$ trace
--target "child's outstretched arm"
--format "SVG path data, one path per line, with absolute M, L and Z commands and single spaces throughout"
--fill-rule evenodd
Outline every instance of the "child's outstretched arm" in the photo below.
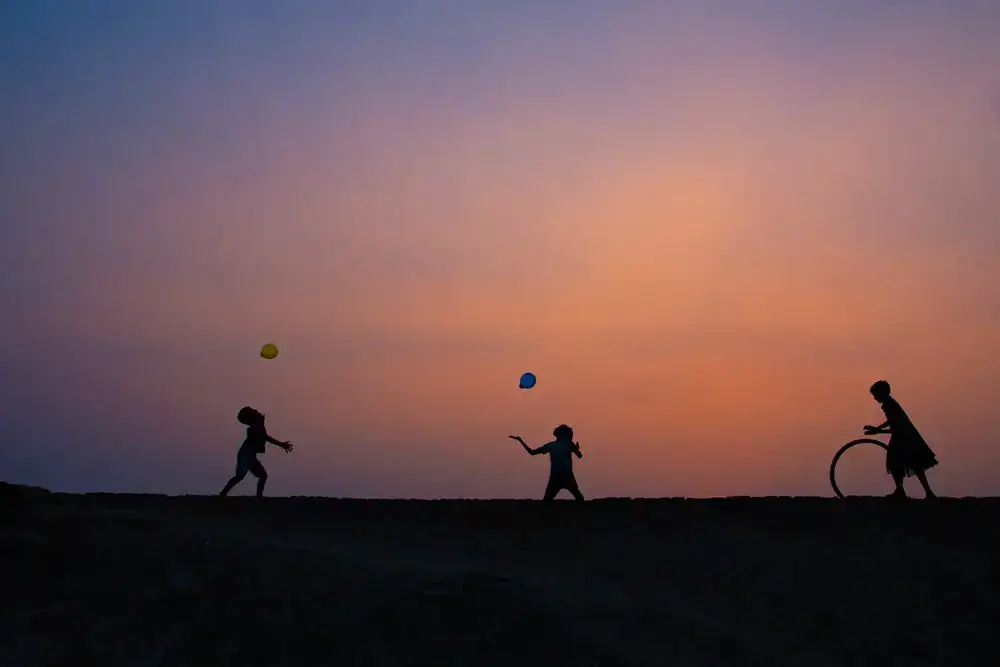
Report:
M 538 448 L 532 449 L 518 436 L 513 435 L 509 435 L 509 438 L 515 440 L 520 443 L 527 453 L 531 455 L 536 455 L 542 453 L 544 446 Z
M 891 422 L 887 421 L 882 424 L 878 426 L 872 426 L 868 425 L 864 427 L 865 433 L 869 435 L 884 434 L 891 434 L 891 428 L 890 423 Z
M 290 442 L 280 441 L 268 434 L 266 437 L 266 441 L 271 444 L 275 445 L 283 449 L 287 452 L 293 451 L 293 447 Z

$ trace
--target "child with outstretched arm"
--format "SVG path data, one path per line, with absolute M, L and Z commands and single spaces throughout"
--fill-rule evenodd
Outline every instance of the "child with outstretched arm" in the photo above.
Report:
M 555 440 L 537 448 L 530 448 L 519 436 L 509 435 L 510 438 L 519 442 L 528 454 L 532 455 L 547 454 L 550 460 L 550 474 L 543 498 L 546 502 L 553 500 L 560 490 L 565 489 L 569 491 L 577 501 L 583 501 L 584 497 L 579 488 L 572 467 L 572 455 L 582 459 L 582 454 L 579 443 L 573 442 L 573 429 L 566 425 L 559 425 L 553 432 Z
M 237 416 L 238 421 L 247 426 L 247 432 L 245 440 L 238 453 L 235 474 L 227 483 L 219 495 L 224 496 L 228 494 L 232 488 L 242 481 L 248 472 L 257 478 L 256 497 L 262 497 L 267 478 L 267 472 L 257 458 L 257 454 L 263 454 L 267 443 L 280 447 L 287 452 L 291 452 L 293 447 L 290 443 L 277 440 L 268 434 L 265 427 L 266 416 L 253 408 L 246 406 L 240 410 Z

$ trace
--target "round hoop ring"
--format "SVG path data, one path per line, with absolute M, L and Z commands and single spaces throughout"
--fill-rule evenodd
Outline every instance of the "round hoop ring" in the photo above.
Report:
M 869 444 L 878 446 L 884 450 L 888 451 L 888 445 L 882 441 L 870 438 L 862 438 L 847 443 L 840 448 L 834 456 L 830 466 L 829 476 L 831 485 L 836 495 L 841 499 L 846 498 L 839 488 L 836 479 L 836 466 L 843 454 L 852 447 L 863 444 Z

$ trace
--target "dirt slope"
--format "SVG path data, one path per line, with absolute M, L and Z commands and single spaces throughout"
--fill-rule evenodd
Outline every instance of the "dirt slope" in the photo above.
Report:
M 127 496 L 12 493 L 6 490 L 0 538 L 0 666 L 181 665 L 252 667 L 256 665 L 529 666 L 801 665 L 805 667 L 888 664 L 960 666 L 1000 664 L 995 636 L 1000 620 L 1000 500 L 972 499 L 900 503 L 870 500 L 839 501 L 801 498 L 698 500 L 600 500 L 582 504 L 497 501 L 377 501 Z

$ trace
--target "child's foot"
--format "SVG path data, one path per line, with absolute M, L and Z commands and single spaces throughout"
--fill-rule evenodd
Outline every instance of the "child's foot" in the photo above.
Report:
M 905 491 L 901 488 L 897 488 L 895 491 L 885 497 L 889 499 L 906 499 L 907 497 Z

